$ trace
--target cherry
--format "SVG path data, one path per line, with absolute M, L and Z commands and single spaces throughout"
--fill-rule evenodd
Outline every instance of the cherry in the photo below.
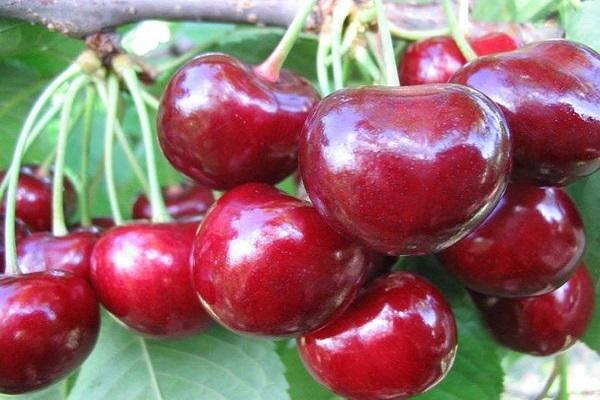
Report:
M 513 350 L 540 356 L 553 354 L 564 350 L 572 346 L 578 339 L 582 337 L 592 318 L 595 298 L 594 287 L 593 283 L 585 265 L 581 264 L 573 276 L 563 285 L 558 289 L 545 295 L 510 299 L 504 298 L 490 297 L 473 292 L 471 294 L 474 301 L 478 308 L 482 313 L 487 325 L 498 342 Z
M 99 239 L 93 250 L 91 258 L 91 279 L 102 304 L 116 317 L 132 329 L 148 336 L 164 338 L 179 337 L 196 333 L 207 327 L 211 320 L 196 297 L 190 278 L 190 253 L 196 227 L 195 223 L 134 224 L 112 228 Z
M 400 82 L 404 85 L 414 85 L 432 83 L 446 83 L 459 68 L 467 62 L 453 39 L 448 36 L 441 36 L 426 39 L 412 43 L 405 52 L 399 67 Z M 511 36 L 505 33 L 495 32 L 476 38 L 468 39 L 475 53 L 479 56 L 514 50 L 519 47 L 518 42 Z
M 0 213 L 0 274 L 4 273 L 5 267 L 5 259 L 4 234 L 4 215 Z M 17 244 L 26 237 L 31 234 L 29 227 L 25 223 L 18 219 L 15 219 L 15 239 Z
M 382 87 L 368 87 L 340 90 L 321 101 L 307 121 L 300 143 L 300 167 L 304 184 L 312 202 L 318 211 L 335 229 L 351 238 L 358 239 L 381 253 L 412 255 L 438 251 L 452 244 L 467 234 L 493 209 L 505 188 L 510 164 L 510 145 L 509 134 L 501 113 L 491 101 L 479 93 L 459 85 L 440 84 L 396 88 Z
M 456 324 L 451 308 L 438 290 L 425 279 L 408 272 L 397 272 L 376 281 L 342 314 L 319 329 L 298 338 L 298 349 L 305 366 L 316 379 L 335 393 L 350 399 L 403 399 L 423 392 L 442 380 L 450 370 L 456 354 L 457 340 Z
M 26 165 L 21 168 L 17 188 L 16 211 L 16 216 L 28 225 L 32 231 L 47 231 L 51 229 L 52 221 L 52 178 L 48 173 L 41 171 L 39 166 Z M 75 191 L 73 186 L 69 179 L 65 177 L 64 182 L 64 212 L 66 218 L 72 217 L 76 209 L 77 199 Z M 4 179 L 6 171 L 0 172 L 0 179 Z M 5 205 L 3 200 L 0 211 L 4 212 Z
M 0 354 L 0 392 L 10 394 L 22 393 L 42 388 L 59 380 L 81 365 L 93 349 L 98 336 L 100 324 L 99 306 L 93 290 L 85 280 L 61 271 L 52 271 L 12 276 L 0 278 L 0 348 L 4 349 Z
M 196 185 L 182 185 L 180 186 L 170 186 L 162 190 L 168 212 L 173 218 L 192 217 L 197 217 L 203 215 L 214 202 L 214 196 L 211 189 L 204 186 Z M 140 194 L 133 205 L 132 215 L 134 219 L 151 219 L 152 215 L 152 210 L 148 199 L 145 194 Z
M 204 306 L 215 319 L 228 328 L 241 333 L 273 337 L 296 335 L 314 329 L 353 300 L 371 267 L 372 254 L 334 232 L 310 205 L 287 195 L 266 184 L 255 183 L 240 186 L 227 193 L 217 201 L 201 225 L 194 240 L 192 255 L 192 276 L 196 290 Z
M 50 270 L 58 270 L 67 271 L 85 279 L 89 279 L 90 261 L 92 250 L 99 236 L 98 230 L 85 230 L 81 229 L 72 232 L 64 236 L 55 236 L 49 233 L 35 233 L 22 240 L 17 246 L 18 264 L 22 272 L 32 272 Z
M 282 70 L 278 81 L 273 82 L 263 78 L 250 67 L 225 54 L 206 54 L 191 61 L 181 68 L 171 79 L 162 98 L 158 119 L 158 128 L 160 144 L 165 155 L 175 168 L 200 183 L 215 189 L 228 189 L 243 183 L 256 181 L 270 183 L 276 183 L 296 170 L 298 136 L 308 112 L 318 100 L 318 94 L 308 81 L 289 71 Z
M 543 188 L 521 183 L 512 183 L 492 214 L 479 226 L 466 237 L 454 245 L 440 253 L 440 258 L 447 269 L 469 288 L 481 293 L 504 297 L 515 297 L 537 295 L 549 292 L 561 286 L 574 272 L 585 249 L 586 239 L 583 224 L 575 204 L 563 189 L 549 187 Z
M 516 51 L 479 58 L 459 70 L 451 81 L 466 85 L 482 91 L 498 104 L 506 117 L 513 136 L 513 146 L 515 166 L 514 173 L 517 178 L 532 180 L 542 185 L 564 185 L 600 169 L 600 54 L 583 45 L 565 40 L 550 40 L 533 44 Z
M 92 223 L 87 227 L 83 227 L 80 222 L 75 224 L 71 227 L 72 229 L 88 231 L 98 233 L 100 233 L 111 228 L 115 226 L 114 220 L 110 217 L 93 217 L 90 222 Z

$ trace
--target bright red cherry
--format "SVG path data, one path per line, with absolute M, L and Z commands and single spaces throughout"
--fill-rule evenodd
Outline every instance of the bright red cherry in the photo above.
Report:
M 368 87 L 340 90 L 321 101 L 307 121 L 300 143 L 300 167 L 304 184 L 312 202 L 321 215 L 338 231 L 365 244 L 382 253 L 412 255 L 438 251 L 456 242 L 481 222 L 496 204 L 505 188 L 510 164 L 510 143 L 508 130 L 500 111 L 492 102 L 480 93 L 459 85 L 439 84 L 395 88 L 383 87 Z
M 4 215 L 0 213 L 0 274 L 4 273 L 5 267 L 5 258 L 4 235 Z M 31 234 L 29 227 L 23 222 L 17 218 L 15 221 L 15 239 L 17 244 L 26 237 Z
M 203 215 L 214 202 L 214 196 L 211 189 L 207 187 L 199 185 L 180 185 L 176 186 L 170 186 L 162 190 L 168 213 L 174 218 L 197 217 Z M 145 194 L 140 194 L 133 205 L 132 215 L 134 219 L 151 219 L 152 215 L 152 208 Z
M 431 83 L 446 83 L 459 68 L 467 62 L 453 39 L 448 36 L 441 36 L 426 39 L 412 43 L 405 52 L 399 66 L 399 74 L 402 85 L 415 85 Z M 480 56 L 514 50 L 519 47 L 518 42 L 511 36 L 505 33 L 496 32 L 468 40 L 476 54 Z
M 52 221 L 52 179 L 51 175 L 43 171 L 37 166 L 26 165 L 21 168 L 18 181 L 16 203 L 16 216 L 28 225 L 32 231 L 47 231 L 51 229 Z M 64 183 L 64 211 L 66 219 L 72 217 L 76 210 L 77 200 L 76 194 L 73 186 L 69 179 L 65 176 Z M 4 200 L 0 206 L 1 212 L 4 212 L 5 202 Z M 0 179 L 4 179 L 6 171 L 0 172 Z
M 86 281 L 69 273 L 58 271 L 52 271 L 0 278 L 0 349 L 0 392 L 8 394 L 24 393 L 47 386 L 61 379 L 80 366 L 93 349 L 98 336 L 100 324 L 99 306 L 94 292 Z
M 511 183 L 502 199 L 489 217 L 470 234 L 454 245 L 440 253 L 440 257 L 447 269 L 472 290 L 489 295 L 504 297 L 516 297 L 537 295 L 549 292 L 561 286 L 574 272 L 585 249 L 586 239 L 582 220 L 575 205 L 566 192 L 559 188 L 548 187 L 544 188 L 525 184 Z
M 17 248 L 18 264 L 22 272 L 33 272 L 49 270 L 58 270 L 67 271 L 85 279 L 89 279 L 90 261 L 92 250 L 99 236 L 98 231 L 82 230 L 77 230 L 62 236 L 55 236 L 49 233 L 40 232 L 35 233 L 20 241 Z
M 592 318 L 595 300 L 594 286 L 586 267 L 582 263 L 575 273 L 565 284 L 555 291 L 539 296 L 510 299 L 506 298 L 490 297 L 472 292 L 472 297 L 483 316 L 489 328 L 498 342 L 513 350 L 540 356 L 553 354 L 567 349 L 582 337 Z
M 542 185 L 564 185 L 600 169 L 600 54 L 583 45 L 565 40 L 550 40 L 533 44 L 516 51 L 479 58 L 459 70 L 453 78 L 452 82 L 466 85 L 482 91 L 500 106 L 508 122 L 513 137 L 514 173 L 516 177 L 532 180 Z
M 454 361 L 457 345 L 456 323 L 451 308 L 438 290 L 425 279 L 408 272 L 397 272 L 376 281 L 342 314 L 321 328 L 298 338 L 298 349 L 305 366 L 317 380 L 337 394 L 352 400 L 404 399 L 421 393 L 435 385 L 447 375 Z
M 309 111 L 318 100 L 318 94 L 308 81 L 289 71 L 282 70 L 277 81 L 273 82 L 261 77 L 249 66 L 226 54 L 206 54 L 191 61 L 180 69 L 171 79 L 162 98 L 158 119 L 158 129 L 160 144 L 167 158 L 175 168 L 200 183 L 215 189 L 228 189 L 247 182 L 257 182 L 275 183 L 292 173 L 297 168 L 297 154 L 298 136 Z
M 115 316 L 132 329 L 148 336 L 164 338 L 180 337 L 200 332 L 210 324 L 211 320 L 196 297 L 190 278 L 190 253 L 197 223 L 177 223 L 147 224 L 134 224 L 116 227 L 106 232 L 98 241 L 93 250 L 91 261 L 91 279 L 102 304 Z
M 371 267 L 372 253 L 335 233 L 310 205 L 287 195 L 266 184 L 246 184 L 231 190 L 217 201 L 198 230 L 192 251 L 193 281 L 199 297 L 212 316 L 228 328 L 242 333 L 273 337 L 296 335 L 314 329 L 353 300 Z

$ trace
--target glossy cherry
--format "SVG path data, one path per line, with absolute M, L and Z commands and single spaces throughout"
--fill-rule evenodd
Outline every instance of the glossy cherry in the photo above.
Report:
M 456 242 L 476 226 L 495 206 L 506 186 L 510 160 L 510 142 L 507 127 L 499 109 L 488 99 L 480 93 L 459 85 L 439 84 L 395 88 L 383 87 L 368 87 L 340 90 L 321 101 L 307 121 L 301 138 L 300 153 L 300 167 L 304 184 L 314 206 L 335 229 L 351 238 L 356 238 L 381 253 L 413 255 L 438 251 Z
M 446 83 L 459 68 L 467 62 L 453 39 L 448 36 L 441 36 L 426 39 L 412 43 L 405 52 L 399 66 L 399 74 L 402 85 L 414 85 L 432 83 Z M 511 36 L 505 33 L 495 32 L 480 37 L 468 39 L 476 54 L 480 56 L 514 50 L 519 47 L 519 43 Z
M 0 274 L 4 273 L 5 267 L 5 258 L 4 235 L 4 215 L 0 213 Z M 29 227 L 23 222 L 17 218 L 15 221 L 15 239 L 17 244 L 26 237 L 31 234 Z
M 264 79 L 249 66 L 226 54 L 207 54 L 194 59 L 182 67 L 171 79 L 162 98 L 158 119 L 158 129 L 160 144 L 167 158 L 175 168 L 200 183 L 215 189 L 228 189 L 247 182 L 257 182 L 275 183 L 292 173 L 297 167 L 298 136 L 308 113 L 320 97 L 310 83 L 293 72 L 282 70 L 276 82 Z
M 433 386 L 446 376 L 454 361 L 457 345 L 457 333 L 455 320 L 451 308 L 439 291 L 428 281 L 412 273 L 397 272 L 377 280 L 342 314 L 321 328 L 298 338 L 298 350 L 306 368 L 321 383 L 337 394 L 353 400 L 404 399 L 421 393 Z
M 148 336 L 164 338 L 180 337 L 200 332 L 209 325 L 211 320 L 196 297 L 190 278 L 190 252 L 197 223 L 177 223 L 147 224 L 134 224 L 112 228 L 99 239 L 93 250 L 91 261 L 91 279 L 102 304 L 116 317 L 132 329 Z
M 573 276 L 563 285 L 555 291 L 539 296 L 510 299 L 506 298 L 490 297 L 473 292 L 472 297 L 483 316 L 490 330 L 498 342 L 513 350 L 540 356 L 553 354 L 564 350 L 572 346 L 585 332 L 592 318 L 595 300 L 594 286 L 586 266 L 582 263 Z
M 92 250 L 99 236 L 99 232 L 92 230 L 84 230 L 80 229 L 69 233 L 63 236 L 55 236 L 49 233 L 41 232 L 35 233 L 20 241 L 17 248 L 18 264 L 22 272 L 33 272 L 49 270 L 58 270 L 67 271 L 85 279 L 89 279 L 90 262 Z
M 513 137 L 514 171 L 516 177 L 529 179 L 543 185 L 564 185 L 600 169 L 600 54 L 581 44 L 564 40 L 550 40 L 533 44 L 516 51 L 479 58 L 459 70 L 451 81 L 481 90 L 500 106 L 508 122 Z
M 316 328 L 354 299 L 370 268 L 372 253 L 334 232 L 310 205 L 287 195 L 266 184 L 246 184 L 232 190 L 219 199 L 205 218 L 196 235 L 192 253 L 193 279 L 196 290 L 205 307 L 217 320 L 228 328 L 242 333 L 273 337 L 296 335 Z
M 168 213 L 175 218 L 197 217 L 203 215 L 214 202 L 214 196 L 211 189 L 206 186 L 186 184 L 166 187 L 162 191 Z M 134 219 L 151 219 L 152 215 L 152 210 L 146 194 L 140 194 L 137 198 L 133 206 L 132 215 Z
M 52 271 L 0 278 L 0 346 L 3 350 L 0 354 L 0 392 L 10 394 L 24 393 L 47 386 L 61 379 L 81 365 L 93 349 L 98 336 L 100 324 L 99 306 L 94 292 L 86 281 L 69 273 L 58 271 Z
M 574 272 L 584 252 L 586 241 L 584 227 L 576 206 L 565 191 L 559 188 L 533 186 L 529 184 L 511 183 L 497 207 L 485 221 L 466 237 L 454 245 L 440 253 L 440 258 L 447 269 L 472 290 L 485 294 L 506 297 L 515 297 L 537 295 L 549 292 L 561 286 Z
M 52 221 L 52 178 L 50 174 L 42 171 L 38 166 L 28 165 L 22 167 L 20 171 L 17 189 L 16 208 L 16 216 L 28 225 L 32 231 L 47 231 L 51 229 Z M 69 179 L 65 177 L 64 182 L 64 212 L 67 219 L 73 216 L 75 212 L 77 203 L 77 197 L 73 186 Z M 6 171 L 0 172 L 0 179 L 4 179 Z M 5 202 L 4 200 L 1 205 L 2 212 L 4 212 Z

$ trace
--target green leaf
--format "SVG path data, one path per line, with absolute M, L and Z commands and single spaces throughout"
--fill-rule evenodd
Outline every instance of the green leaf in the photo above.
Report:
M 565 20 L 565 27 L 566 38 L 583 43 L 591 47 L 597 51 L 600 51 L 600 34 L 598 34 L 598 23 L 600 20 L 600 0 L 591 0 L 582 2 L 580 8 L 576 10 L 572 8 L 568 11 Z
M 216 399 L 277 400 L 288 398 L 283 366 L 277 355 L 274 342 L 244 337 L 228 332 L 221 328 L 215 327 L 197 336 L 181 340 L 164 341 L 145 339 L 130 332 L 109 318 L 105 316 L 99 341 L 93 353 L 82 367 L 68 400 L 137 400 L 165 400 L 169 399 L 188 400 Z
M 64 382 L 62 381 L 45 389 L 31 393 L 26 394 L 22 395 L 6 395 L 0 394 L 0 400 L 64 400 L 64 387 L 63 389 Z

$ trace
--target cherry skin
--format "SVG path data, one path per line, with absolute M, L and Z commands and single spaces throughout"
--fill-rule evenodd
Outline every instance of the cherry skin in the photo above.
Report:
M 412 273 L 397 272 L 377 280 L 342 314 L 321 328 L 298 338 L 298 350 L 306 368 L 319 382 L 340 396 L 354 400 L 403 399 L 419 394 L 432 387 L 446 376 L 454 361 L 457 345 L 457 333 L 455 320 L 451 308 L 439 291 L 428 281 Z
M 446 83 L 459 68 L 467 62 L 453 39 L 448 36 L 441 36 L 426 39 L 412 43 L 405 52 L 399 67 L 400 82 L 404 85 L 415 85 L 433 83 Z M 480 56 L 514 50 L 519 47 L 518 42 L 511 36 L 505 33 L 495 32 L 476 38 L 468 39 L 476 54 Z
M 254 183 L 240 186 L 227 193 L 217 201 L 201 225 L 194 240 L 192 255 L 192 278 L 197 292 L 204 306 L 215 319 L 228 328 L 241 333 L 271 337 L 293 336 L 316 328 L 354 299 L 370 268 L 372 253 L 335 233 L 310 205 L 265 184 Z
M 298 136 L 309 111 L 318 100 L 318 94 L 308 81 L 289 71 L 282 70 L 277 81 L 273 82 L 262 77 L 251 68 L 232 57 L 224 54 L 207 54 L 191 60 L 173 76 L 166 89 L 162 99 L 158 117 L 158 131 L 160 144 L 165 155 L 175 168 L 200 183 L 219 190 L 232 188 L 246 182 L 276 183 L 292 173 L 297 167 Z
M 70 272 L 79 277 L 89 280 L 90 261 L 92 250 L 99 236 L 99 231 L 79 229 L 63 236 L 55 236 L 49 233 L 40 232 L 35 233 L 20 241 L 17 248 L 18 264 L 22 272 L 35 272 L 49 270 L 60 270 Z
M 38 166 L 30 165 L 26 165 L 21 168 L 18 181 L 16 203 L 16 216 L 28 225 L 32 231 L 47 231 L 51 229 L 52 221 L 52 179 L 51 175 L 40 170 Z M 65 177 L 64 182 L 64 210 L 65 218 L 71 218 L 75 212 L 77 203 L 76 193 L 73 186 L 69 179 Z M 4 179 L 6 171 L 0 172 L 0 179 Z M 5 200 L 1 205 L 1 212 L 5 211 Z
M 4 215 L 0 213 L 0 274 L 4 273 L 5 267 L 5 261 L 4 232 Z M 26 237 L 31 234 L 29 227 L 23 222 L 17 218 L 15 221 L 15 240 L 17 244 Z
M 214 201 L 214 196 L 211 189 L 207 187 L 199 185 L 180 185 L 176 186 L 170 186 L 162 190 L 168 213 L 173 217 L 178 219 L 190 217 L 196 217 L 204 215 Z M 134 219 L 151 219 L 152 215 L 152 210 L 146 194 L 140 194 L 133 205 L 132 215 Z
M 173 338 L 185 336 L 200 332 L 210 324 L 211 320 L 196 297 L 190 278 L 190 252 L 197 223 L 134 224 L 112 228 L 99 239 L 93 250 L 91 260 L 91 280 L 101 302 L 107 310 L 133 330 L 151 337 L 162 338 Z
M 4 349 L 0 354 L 0 393 L 19 394 L 42 388 L 60 380 L 82 364 L 94 347 L 99 333 L 100 321 L 99 305 L 94 292 L 86 281 L 69 273 L 58 271 L 51 271 L 12 276 L 0 278 L 0 348 Z
M 506 117 L 513 137 L 514 173 L 516 178 L 531 180 L 541 185 L 565 185 L 600 169 L 600 54 L 583 45 L 565 40 L 550 40 L 533 44 L 516 51 L 479 58 L 460 69 L 451 81 L 481 90 L 498 104 Z
M 486 296 L 474 292 L 470 293 L 478 308 L 482 313 L 488 327 L 498 342 L 513 350 L 540 356 L 550 355 L 565 350 L 573 345 L 584 333 L 592 319 L 595 299 L 594 285 L 585 265 L 581 264 L 573 276 L 563 285 L 558 289 L 545 295 L 510 299 Z
M 307 121 L 300 143 L 300 168 L 304 184 L 314 206 L 338 232 L 361 241 L 377 251 L 391 255 L 411 255 L 435 252 L 451 245 L 472 230 L 495 206 L 506 186 L 510 160 L 510 143 L 508 130 L 500 111 L 489 99 L 477 92 L 458 85 L 440 84 L 394 88 L 370 87 L 340 90 L 321 101 Z

